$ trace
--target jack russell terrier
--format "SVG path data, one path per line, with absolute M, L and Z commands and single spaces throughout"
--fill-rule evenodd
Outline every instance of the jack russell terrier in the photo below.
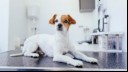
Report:
M 80 61 L 81 60 L 92 63 L 97 63 L 97 59 L 90 57 L 89 57 L 77 50 L 75 48 L 71 42 L 69 40 L 68 32 L 69 28 L 72 24 L 76 24 L 76 21 L 69 15 L 63 15 L 59 16 L 55 14 L 49 21 L 50 24 L 54 26 L 56 31 L 55 35 L 39 34 L 32 36 L 26 39 L 26 42 L 25 40 L 24 45 L 22 49 L 22 53 L 17 54 L 13 54 L 10 56 L 18 56 L 22 55 L 26 56 L 39 57 L 39 54 L 34 52 L 39 48 L 37 47 L 39 47 L 41 51 L 45 54 L 50 57 L 53 57 L 53 61 L 62 62 L 69 64 L 70 64 L 77 67 L 82 67 L 84 62 Z M 65 53 L 69 53 L 79 60 L 77 60 L 73 58 L 72 58 L 69 56 L 65 55 Z

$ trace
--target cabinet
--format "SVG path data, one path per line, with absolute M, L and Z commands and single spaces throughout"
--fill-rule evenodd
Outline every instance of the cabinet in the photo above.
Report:
M 97 33 L 93 33 L 89 34 L 92 36 L 92 46 L 94 46 L 93 41 L 94 36 L 98 36 L 98 40 L 99 38 L 98 43 L 99 46 L 96 48 L 100 48 L 98 49 L 95 48 L 97 47 L 92 47 L 95 49 L 92 49 L 98 51 L 111 52 L 122 52 L 122 43 L 123 43 L 122 39 L 124 35 L 124 33 L 122 32 L 101 32 Z
M 79 0 L 79 8 L 80 12 L 92 12 L 95 8 L 95 0 Z

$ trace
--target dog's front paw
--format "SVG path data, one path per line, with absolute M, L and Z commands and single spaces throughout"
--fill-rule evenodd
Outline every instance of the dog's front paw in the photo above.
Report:
M 98 62 L 98 60 L 94 58 L 89 58 L 89 62 L 92 64 L 97 64 Z
M 82 68 L 83 66 L 83 62 L 78 60 L 75 60 L 73 63 L 73 64 L 75 67 Z

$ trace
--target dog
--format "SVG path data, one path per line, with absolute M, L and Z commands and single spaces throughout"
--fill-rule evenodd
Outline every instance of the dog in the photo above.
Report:
M 81 52 L 75 49 L 75 46 L 70 42 L 69 37 L 68 31 L 71 25 L 77 24 L 76 23 L 75 19 L 73 19 L 69 14 L 67 15 L 60 15 L 60 16 L 56 14 L 55 15 L 54 14 L 50 20 L 49 19 L 49 24 L 53 25 L 55 28 L 56 33 L 53 35 L 44 34 L 40 34 L 34 35 L 26 39 L 26 42 L 25 40 L 24 45 L 22 49 L 22 53 L 17 54 L 13 54 L 10 56 L 18 56 L 22 55 L 26 56 L 39 57 L 39 54 L 38 53 L 34 53 L 38 48 L 39 47 L 41 51 L 45 54 L 50 57 L 53 57 L 53 61 L 61 62 L 66 63 L 72 65 L 76 67 L 82 67 L 83 65 L 83 64 L 82 60 L 88 62 L 93 63 L 97 63 L 98 61 L 97 59 L 90 57 L 87 56 Z M 65 53 L 70 53 L 73 57 L 77 58 L 76 59 L 69 57 L 71 56 L 66 56 Z

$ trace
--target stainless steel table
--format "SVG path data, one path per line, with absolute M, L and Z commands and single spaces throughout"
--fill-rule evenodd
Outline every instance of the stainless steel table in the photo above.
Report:
M 13 50 L 15 51 L 10 51 L 2 53 L 0 53 L 0 71 L 8 70 L 11 71 L 9 70 L 16 71 L 28 71 L 32 70 L 45 71 L 49 70 L 54 71 L 54 70 L 69 71 L 75 70 L 82 71 L 94 71 L 111 70 L 116 70 L 114 71 L 121 70 L 127 70 L 127 53 L 114 53 L 98 52 L 83 52 L 87 55 L 98 59 L 98 64 L 92 64 L 85 62 L 84 61 L 84 65 L 83 68 L 77 68 L 73 66 L 63 63 L 55 62 L 52 61 L 52 58 L 46 56 L 42 56 L 38 58 L 27 57 L 23 56 L 17 57 L 10 57 L 9 55 L 14 53 L 18 53 L 22 51 L 19 50 Z

